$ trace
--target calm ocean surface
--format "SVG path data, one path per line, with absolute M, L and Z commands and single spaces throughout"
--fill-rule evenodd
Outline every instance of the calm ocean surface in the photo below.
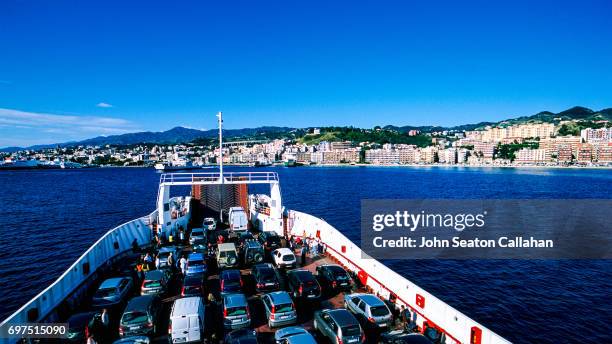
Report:
M 110 228 L 150 212 L 154 209 L 159 175 L 152 169 L 108 168 L 104 169 L 29 171 L 0 171 L 2 215 L 0 221 L 0 319 L 3 319 L 52 282 L 97 239 Z M 555 343 L 612 343 L 612 261 L 514 261 L 510 260 L 464 261 L 403 260 L 384 262 L 390 267 L 469 316 L 514 342 Z M 314 168 L 271 168 L 279 173 L 284 203 L 287 207 L 323 218 L 355 241 L 359 241 L 359 208 L 361 198 L 537 198 L 541 199 L 588 198 L 612 198 L 612 170 L 542 169 L 434 168 L 318 167 Z

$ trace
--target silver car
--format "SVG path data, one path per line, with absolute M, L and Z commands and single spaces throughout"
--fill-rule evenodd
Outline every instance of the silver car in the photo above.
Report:
M 206 239 L 206 233 L 204 229 L 200 228 L 196 228 L 192 229 L 189 239 L 189 243 L 192 245 L 196 242 L 198 241 L 202 241 Z
M 118 307 L 126 302 L 128 297 L 133 289 L 134 285 L 132 278 L 128 277 L 118 277 L 105 280 L 100 286 L 92 298 L 92 306 L 94 309 Z
M 223 297 L 222 310 L 223 308 L 223 320 L 225 329 L 242 329 L 250 326 L 251 322 L 247 300 L 244 294 L 231 294 Z
M 332 343 L 343 344 L 361 343 L 365 341 L 365 336 L 357 319 L 347 309 L 327 309 L 315 312 L 314 319 L 314 328 L 320 332 L 324 336 L 328 338 Z
M 292 324 L 297 321 L 297 314 L 292 300 L 288 293 L 283 291 L 279 291 L 266 294 L 261 298 L 268 318 L 268 326 L 271 328 L 284 325 Z
M 354 293 L 356 294 L 349 294 L 344 296 L 344 305 L 349 311 L 356 315 L 358 319 L 362 320 L 367 324 L 371 324 L 379 328 L 385 328 L 389 327 L 392 321 L 392 314 L 384 302 L 374 295 L 372 294 Z

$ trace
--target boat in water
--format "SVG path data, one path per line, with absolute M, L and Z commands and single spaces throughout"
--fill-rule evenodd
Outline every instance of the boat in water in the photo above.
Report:
M 223 172 L 222 156 L 219 169 L 211 172 L 177 173 L 163 173 L 160 177 L 155 208 L 147 215 L 130 221 L 109 230 L 90 247 L 54 282 L 2 322 L 2 327 L 32 323 L 65 323 L 77 315 L 96 313 L 100 308 L 101 286 L 116 288 L 117 281 L 125 281 L 128 290 L 122 303 L 111 309 L 111 326 L 102 331 L 100 342 L 112 343 L 131 332 L 148 331 L 141 343 L 183 343 L 187 338 L 174 338 L 173 326 L 179 325 L 169 318 L 176 300 L 185 296 L 186 277 L 181 289 L 181 273 L 172 268 L 167 270 L 172 282 L 147 281 L 136 271 L 145 252 L 161 256 L 163 252 L 176 252 L 178 256 L 194 257 L 198 262 L 203 286 L 195 295 L 203 300 L 207 299 L 205 334 L 217 342 L 234 323 L 221 311 L 223 282 L 221 278 L 221 244 L 224 250 L 233 243 L 240 248 L 232 263 L 226 255 L 222 264 L 233 264 L 243 278 L 235 287 L 247 294 L 248 305 L 244 311 L 247 321 L 241 324 L 261 343 L 274 343 L 277 329 L 272 328 L 262 296 L 257 290 L 266 286 L 257 284 L 243 289 L 243 281 L 249 281 L 253 266 L 246 258 L 245 250 L 256 249 L 258 245 L 251 238 L 256 237 L 268 249 L 267 237 L 277 236 L 277 251 L 268 251 L 265 262 L 274 263 L 279 284 L 274 284 L 278 289 L 289 291 L 293 301 L 290 309 L 297 309 L 296 330 L 321 331 L 317 318 L 323 308 L 346 308 L 354 314 L 367 302 L 383 302 L 390 314 L 404 307 L 409 311 L 404 323 L 386 320 L 380 324 L 376 318 L 356 316 L 364 330 L 349 343 L 375 343 L 385 336 L 413 333 L 427 343 L 505 344 L 510 342 L 486 327 L 462 313 L 380 262 L 364 254 L 360 247 L 333 226 L 316 216 L 287 208 L 283 202 L 278 174 L 270 171 Z M 289 276 L 315 275 L 322 279 L 321 270 L 330 266 L 347 272 L 347 288 L 335 293 L 325 285 L 322 294 L 304 294 L 302 287 L 316 285 L 320 282 L 295 286 Z M 147 317 L 147 326 L 124 326 L 119 320 L 123 310 L 145 301 L 144 296 L 155 283 L 166 288 L 157 306 L 161 308 Z M 248 219 L 248 229 L 238 233 L 227 230 L 228 225 L 221 220 L 216 227 L 205 227 L 211 213 L 219 214 L 242 207 Z M 317 248 L 302 259 L 297 248 L 289 243 L 303 244 L 317 242 Z M 201 236 L 203 229 L 207 231 L 208 248 L 190 237 L 192 232 Z M 171 197 L 172 187 L 191 188 L 191 193 Z M 0 339 L 1 344 L 21 341 L 18 335 Z M 363 296 L 364 304 L 348 305 Z M 183 271 L 188 277 L 191 270 L 189 263 Z M 317 302 L 308 302 L 308 295 L 314 296 Z M 103 300 L 102 306 L 110 308 L 111 304 Z M 163 279 L 165 275 L 158 273 L 155 278 Z M 258 192 L 248 193 L 251 186 Z M 260 191 L 267 186 L 267 194 Z

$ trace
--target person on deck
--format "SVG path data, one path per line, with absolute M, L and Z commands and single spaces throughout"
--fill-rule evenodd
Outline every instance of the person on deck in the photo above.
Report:
M 307 247 L 305 244 L 303 244 L 300 251 L 301 255 L 301 266 L 305 266 L 306 259 Z
M 183 255 L 179 261 L 180 268 L 183 275 L 186 275 L 187 265 L 187 260 L 184 255 Z

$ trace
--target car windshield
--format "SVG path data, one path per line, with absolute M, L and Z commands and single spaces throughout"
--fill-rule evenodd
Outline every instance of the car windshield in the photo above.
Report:
M 227 312 L 227 316 L 235 316 L 246 315 L 246 309 L 243 307 L 235 307 L 231 308 L 226 308 Z
M 294 256 L 292 254 L 288 254 L 283 256 L 283 261 L 292 261 L 294 260 Z
M 189 266 L 191 266 L 204 265 L 204 261 L 202 260 L 190 260 L 188 263 Z
M 202 231 L 192 231 L 192 236 L 203 236 L 204 234 L 204 232 Z
M 380 305 L 381 306 L 376 306 L 370 307 L 371 312 L 373 316 L 384 316 L 389 314 L 389 312 L 386 306 Z
M 279 244 L 280 242 L 280 237 L 273 235 L 267 237 L 267 241 L 273 244 Z
M 161 287 L 161 281 L 157 280 L 148 280 L 143 283 L 143 286 L 146 288 L 154 288 Z
M 121 322 L 124 324 L 130 324 L 146 322 L 148 321 L 148 317 L 146 313 L 138 311 L 133 311 L 135 312 L 124 313 L 123 318 L 122 316 Z
M 158 257 L 160 260 L 165 259 L 169 256 L 170 252 L 160 252 L 158 255 Z
M 359 336 L 361 333 L 360 329 L 358 325 L 352 325 L 348 326 L 342 327 L 342 332 L 343 336 Z
M 293 307 L 292 304 L 281 304 L 279 305 L 274 305 L 276 314 L 277 313 L 280 313 L 292 311 Z
M 117 294 L 118 292 L 116 288 L 102 288 L 104 289 L 100 289 L 95 293 L 94 297 L 97 298 L 104 298 L 112 296 Z
M 205 220 L 204 223 L 205 225 L 210 226 L 214 224 L 214 221 L 212 220 Z

